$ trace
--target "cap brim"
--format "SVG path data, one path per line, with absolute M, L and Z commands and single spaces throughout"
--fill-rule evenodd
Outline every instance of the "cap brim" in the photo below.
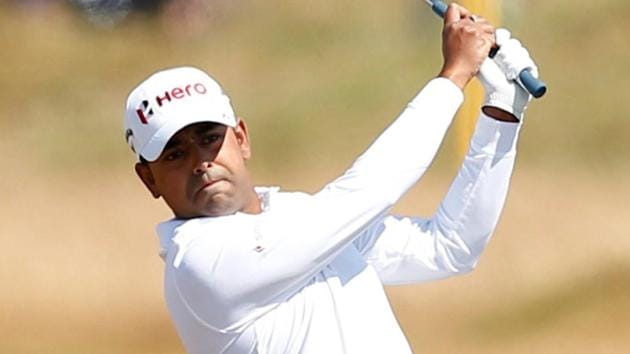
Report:
M 196 116 L 186 119 L 180 119 L 172 120 L 162 126 L 145 145 L 139 152 L 139 155 L 148 161 L 152 162 L 158 159 L 169 140 L 180 130 L 192 124 L 206 122 L 222 124 L 231 127 L 236 127 L 236 118 L 225 114 L 220 114 L 217 116 L 213 116 L 212 118 Z

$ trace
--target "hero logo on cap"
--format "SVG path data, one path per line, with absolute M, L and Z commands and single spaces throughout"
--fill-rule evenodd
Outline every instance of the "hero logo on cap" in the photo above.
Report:
M 194 84 L 189 84 L 182 87 L 176 87 L 166 91 L 161 95 L 155 96 L 155 102 L 160 108 L 166 104 L 172 102 L 174 98 L 177 100 L 189 97 L 195 94 L 205 95 L 208 91 L 207 88 L 201 83 Z M 149 109 L 149 100 L 143 100 L 140 106 L 136 111 L 138 117 L 143 124 L 148 124 L 148 120 L 154 115 L 153 109 Z
M 149 108 L 149 103 L 147 100 L 143 100 L 141 105 L 136 111 L 137 114 L 140 120 L 143 124 L 148 124 L 148 120 L 152 115 L 153 117 L 153 110 Z

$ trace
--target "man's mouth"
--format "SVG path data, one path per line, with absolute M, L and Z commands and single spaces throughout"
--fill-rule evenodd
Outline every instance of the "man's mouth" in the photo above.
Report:
M 199 182 L 195 186 L 193 198 L 199 197 L 204 191 L 208 191 L 209 189 L 213 189 L 216 184 L 222 181 L 225 181 L 226 179 L 220 171 L 208 171 L 203 175 L 199 177 L 201 178 L 195 182 Z
M 200 190 L 202 190 L 206 188 L 211 186 L 220 181 L 218 178 L 217 180 L 213 180 L 205 182 L 201 187 Z
M 222 181 L 224 179 L 219 178 L 219 179 L 210 180 L 203 183 L 199 189 L 197 190 L 197 194 L 198 194 L 205 190 Z

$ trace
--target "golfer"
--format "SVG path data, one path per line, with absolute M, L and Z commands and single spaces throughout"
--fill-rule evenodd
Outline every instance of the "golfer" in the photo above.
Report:
M 505 30 L 497 30 L 458 5 L 451 5 L 445 18 L 442 70 L 416 95 L 402 112 L 344 174 L 313 195 L 254 185 L 246 164 L 252 156 L 247 122 L 235 115 L 229 99 L 216 81 L 198 68 L 180 67 L 157 72 L 134 89 L 128 97 L 125 124 L 127 141 L 138 158 L 135 170 L 154 198 L 163 198 L 174 214 L 174 218 L 158 225 L 162 257 L 165 262 L 165 296 L 170 313 L 187 352 L 197 354 L 224 353 L 304 353 L 313 354 L 356 353 L 411 353 L 410 346 L 399 326 L 384 291 L 383 285 L 425 282 L 468 272 L 474 269 L 497 224 L 504 203 L 515 159 L 517 138 L 530 95 L 505 77 L 507 72 L 525 67 L 537 70 L 524 47 Z M 462 90 L 476 74 L 483 82 L 486 94 L 468 156 L 436 214 L 429 218 L 389 215 L 390 208 L 418 181 L 430 165 L 463 98 Z M 487 59 L 490 49 L 497 44 L 502 47 L 494 60 Z M 341 119 L 337 128 L 348 129 Z

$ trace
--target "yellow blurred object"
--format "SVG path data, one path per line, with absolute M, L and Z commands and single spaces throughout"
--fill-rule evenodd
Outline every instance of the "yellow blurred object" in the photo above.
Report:
M 479 112 L 479 108 L 483 100 L 483 88 L 478 80 L 473 80 L 465 90 L 465 101 L 460 110 L 455 125 L 457 161 L 461 161 L 468 150 L 469 142 L 476 124 Z M 496 27 L 500 25 L 501 15 L 501 0 L 461 0 L 457 2 L 475 14 L 485 17 Z

